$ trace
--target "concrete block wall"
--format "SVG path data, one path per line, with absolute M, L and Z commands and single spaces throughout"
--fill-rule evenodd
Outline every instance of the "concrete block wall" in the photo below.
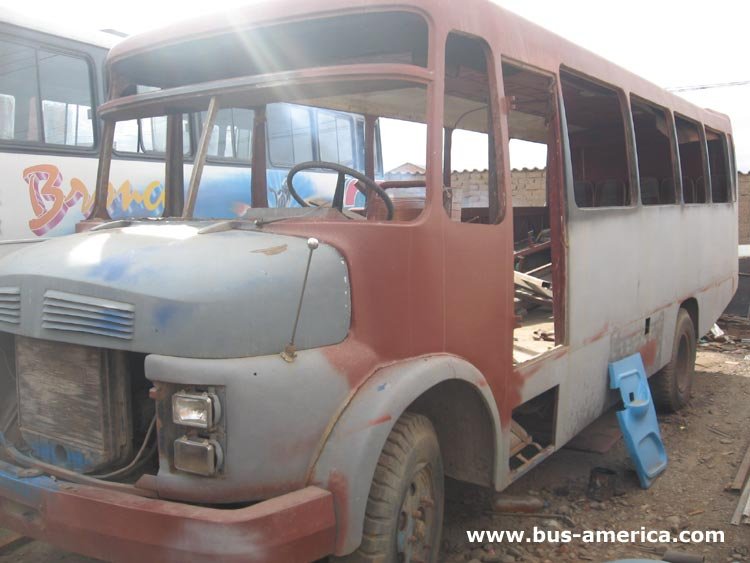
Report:
M 738 194 L 738 200 L 739 244 L 750 244 L 750 173 L 740 173 L 737 190 Z

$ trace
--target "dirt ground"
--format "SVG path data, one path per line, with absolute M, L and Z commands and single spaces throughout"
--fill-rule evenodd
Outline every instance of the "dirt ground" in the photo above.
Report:
M 729 521 L 738 501 L 738 494 L 725 491 L 725 487 L 733 478 L 750 440 L 750 348 L 732 347 L 720 352 L 712 345 L 699 348 L 692 403 L 681 414 L 659 417 L 661 430 L 669 458 L 668 470 L 647 490 L 640 489 L 622 440 L 605 453 L 601 454 L 562 449 L 510 487 L 507 494 L 536 496 L 546 503 L 542 513 L 559 517 L 516 516 L 498 515 L 492 512 L 492 492 L 449 481 L 447 488 L 446 520 L 443 535 L 441 561 L 480 563 L 502 562 L 556 563 L 567 561 L 605 561 L 629 558 L 660 560 L 666 545 L 640 543 L 599 545 L 572 542 L 567 544 L 469 544 L 465 530 L 530 530 L 535 525 L 546 530 L 639 530 L 642 526 L 650 530 L 721 530 L 725 532 L 724 544 L 669 544 L 669 550 L 704 555 L 709 563 L 750 561 L 750 526 L 732 526 Z M 0 557 L 0 563 L 11 562 L 39 563 L 54 562 L 82 563 L 94 560 L 63 552 L 40 542 L 30 542 Z M 620 480 L 620 496 L 601 503 L 589 500 L 586 493 L 590 470 L 595 467 L 604 467 L 616 471 Z
M 723 490 L 734 477 L 750 440 L 750 347 L 718 352 L 708 346 L 699 349 L 691 404 L 679 414 L 659 417 L 661 431 L 669 459 L 668 468 L 648 490 L 641 490 L 622 439 L 604 455 L 564 449 L 556 453 L 509 488 L 507 494 L 538 496 L 548 504 L 543 513 L 562 515 L 569 519 L 499 516 L 491 512 L 491 496 L 485 491 L 455 483 L 450 485 L 443 542 L 443 561 L 454 562 L 471 560 L 509 562 L 605 561 L 631 558 L 660 560 L 665 549 L 704 556 L 709 563 L 750 561 L 750 526 L 733 526 L 729 522 L 738 502 L 738 494 Z M 721 530 L 725 532 L 724 544 L 619 544 L 597 545 L 574 542 L 563 544 L 480 545 L 467 543 L 466 530 L 530 530 L 534 525 L 549 530 L 639 530 L 642 526 L 649 530 Z M 590 471 L 593 467 L 603 467 L 616 471 L 620 479 L 622 495 L 601 503 L 589 500 L 586 495 Z

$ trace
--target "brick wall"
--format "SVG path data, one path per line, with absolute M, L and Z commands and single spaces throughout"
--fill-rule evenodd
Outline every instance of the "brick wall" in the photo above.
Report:
M 511 171 L 512 197 L 514 206 L 544 206 L 546 202 L 546 182 L 544 169 L 522 169 Z M 488 174 L 487 170 L 465 170 L 459 172 L 453 171 L 451 182 L 453 189 L 461 189 L 461 199 L 462 207 L 487 207 L 487 196 Z M 386 180 L 413 180 L 423 178 L 421 175 L 398 173 L 386 173 Z
M 739 174 L 738 192 L 739 240 L 739 244 L 750 244 L 750 173 Z
M 511 171 L 512 198 L 514 206 L 544 206 L 546 202 L 546 188 L 545 169 L 524 169 Z M 487 205 L 487 192 L 488 174 L 486 170 L 482 171 L 471 171 L 453 172 L 451 182 L 453 188 L 462 189 L 462 207 L 482 207 Z

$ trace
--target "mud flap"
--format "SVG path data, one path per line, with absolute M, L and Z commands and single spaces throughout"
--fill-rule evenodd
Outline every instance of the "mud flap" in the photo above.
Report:
M 643 362 L 640 354 L 639 353 L 609 364 L 610 388 L 619 390 L 625 408 L 616 413 L 627 448 L 635 466 L 642 488 L 649 488 L 656 477 L 666 469 L 667 457 L 660 433 L 654 405 L 652 399 Z

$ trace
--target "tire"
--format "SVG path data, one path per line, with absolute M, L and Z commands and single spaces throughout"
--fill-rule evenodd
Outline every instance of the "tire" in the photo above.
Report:
M 682 308 L 678 311 L 672 354 L 670 362 L 650 379 L 651 390 L 655 405 L 659 411 L 673 413 L 684 407 L 690 401 L 692 383 L 694 376 L 697 345 L 696 329 L 688 312 Z
M 437 437 L 429 418 L 406 411 L 395 424 L 381 453 L 375 472 L 367 503 L 362 542 L 357 550 L 348 556 L 335 560 L 350 563 L 396 563 L 404 561 L 431 563 L 436 562 L 439 554 L 443 515 L 444 485 L 443 466 Z

